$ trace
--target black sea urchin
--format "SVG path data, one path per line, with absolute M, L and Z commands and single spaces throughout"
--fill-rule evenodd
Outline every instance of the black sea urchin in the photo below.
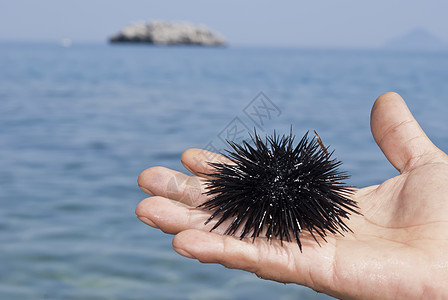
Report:
M 207 182 L 208 188 L 206 194 L 213 197 L 199 206 L 213 212 L 206 224 L 216 217 L 220 218 L 210 231 L 215 229 L 228 219 L 232 220 L 224 234 L 233 235 L 239 234 L 240 238 L 266 236 L 269 241 L 275 238 L 288 242 L 292 241 L 292 234 L 302 250 L 300 238 L 301 230 L 308 230 L 317 243 L 316 233 L 324 240 L 328 232 L 335 234 L 344 231 L 351 231 L 343 221 L 351 212 L 357 213 L 357 203 L 349 199 L 352 190 L 342 182 L 350 176 L 338 169 L 342 162 L 331 158 L 333 152 L 329 153 L 317 135 L 310 140 L 307 132 L 297 145 L 293 145 L 294 138 L 292 132 L 288 135 L 267 137 L 264 143 L 256 132 L 252 137 L 253 146 L 245 141 L 240 145 L 228 141 L 233 150 L 225 155 L 232 163 L 210 163 L 215 171 Z

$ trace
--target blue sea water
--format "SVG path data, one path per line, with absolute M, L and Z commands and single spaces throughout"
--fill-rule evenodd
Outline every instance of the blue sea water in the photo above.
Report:
M 225 148 L 221 138 L 235 127 L 252 129 L 262 120 L 258 133 L 288 133 L 291 125 L 298 136 L 314 128 L 325 143 L 335 150 L 335 156 L 344 162 L 343 168 L 352 175 L 349 184 L 361 187 L 379 183 L 396 174 L 372 139 L 369 127 L 370 109 L 376 97 L 387 91 L 395 91 L 401 94 L 429 137 L 444 151 L 448 151 L 448 53 L 407 53 L 366 50 L 332 50 L 253 48 L 152 47 L 144 46 L 76 45 L 66 48 L 50 44 L 0 43 L 0 299 L 327 299 L 331 298 L 300 286 L 264 281 L 252 274 L 215 265 L 206 265 L 179 256 L 171 248 L 172 237 L 146 226 L 135 217 L 134 208 L 146 195 L 138 189 L 136 179 L 139 173 L 150 166 L 161 165 L 185 172 L 180 162 L 181 152 L 190 147 L 206 147 Z M 257 106 L 259 100 L 271 106 L 271 110 L 260 110 L 258 115 L 249 113 Z

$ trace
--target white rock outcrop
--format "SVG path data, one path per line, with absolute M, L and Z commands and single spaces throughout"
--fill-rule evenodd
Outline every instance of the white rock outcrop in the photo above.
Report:
M 189 23 L 174 23 L 159 21 L 151 21 L 153 22 L 145 23 L 141 22 L 132 24 L 122 29 L 122 31 L 110 38 L 110 42 L 115 43 L 147 43 L 161 45 L 192 45 L 215 46 L 222 46 L 226 45 L 226 41 L 218 34 L 214 33 L 202 25 L 196 25 Z

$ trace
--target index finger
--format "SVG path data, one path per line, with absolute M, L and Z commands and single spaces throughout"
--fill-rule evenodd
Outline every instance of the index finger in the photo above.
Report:
M 205 174 L 211 174 L 215 172 L 214 168 L 209 163 L 223 163 L 232 164 L 232 161 L 220 154 L 201 149 L 196 149 L 192 148 L 184 151 L 181 157 L 181 161 L 185 168 L 195 175 L 200 176 L 206 178 L 212 177 Z

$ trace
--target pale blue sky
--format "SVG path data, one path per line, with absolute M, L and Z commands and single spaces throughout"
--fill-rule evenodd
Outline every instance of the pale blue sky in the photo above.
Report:
M 168 0 L 164 1 L 140 0 L 117 1 L 105 0 L 40 0 L 0 0 L 0 40 L 33 40 L 58 41 L 65 36 L 71 38 L 74 43 L 88 41 L 105 42 L 107 38 L 132 21 L 147 20 L 189 21 L 203 24 L 223 34 L 232 45 L 302 46 L 307 47 L 375 47 L 379 46 L 389 39 L 402 34 L 416 27 L 423 27 L 442 39 L 448 42 L 448 0 L 377 0 L 373 1 L 351 0 L 319 0 L 315 1 L 283 0 L 243 0 L 239 1 L 223 0 Z

